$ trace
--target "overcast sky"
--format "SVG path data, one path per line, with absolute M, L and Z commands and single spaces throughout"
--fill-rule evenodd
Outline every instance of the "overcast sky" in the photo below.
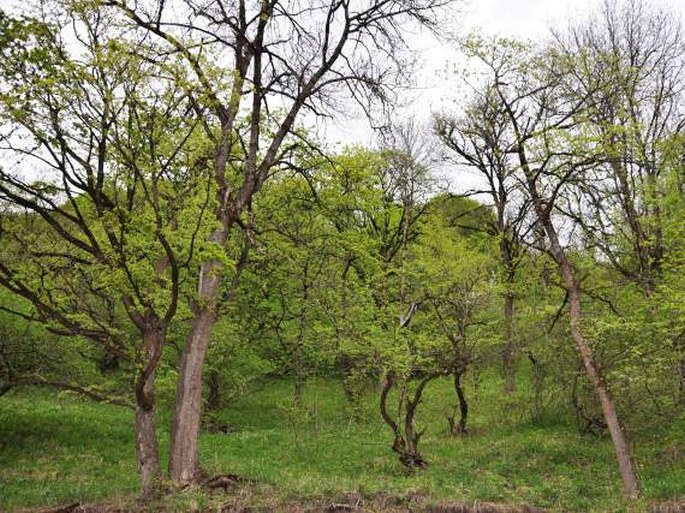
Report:
M 445 20 L 457 24 L 457 35 L 465 35 L 477 29 L 484 35 L 498 35 L 523 39 L 537 40 L 547 38 L 551 26 L 563 26 L 573 19 L 582 19 L 600 6 L 603 0 L 466 0 L 459 12 L 455 12 L 455 20 Z M 412 104 L 400 112 L 400 116 L 414 116 L 427 122 L 431 113 L 450 103 L 455 94 L 454 74 L 447 71 L 460 63 L 458 53 L 447 43 L 441 43 L 428 34 L 418 34 L 413 38 L 420 53 L 419 61 L 423 63 L 417 71 L 415 88 L 404 99 Z M 365 119 L 352 117 L 329 122 L 319 128 L 324 138 L 335 148 L 350 144 L 373 144 L 373 133 Z M 685 21 L 685 0 L 644 0 L 648 4 L 671 9 Z
M 563 25 L 573 18 L 582 18 L 600 5 L 603 0 L 464 0 L 459 9 L 455 8 L 454 19 L 445 20 L 449 26 L 456 26 L 457 35 L 465 35 L 478 27 L 483 34 L 497 35 L 535 40 L 547 37 L 551 25 Z M 450 102 L 455 93 L 455 76 L 447 72 L 459 61 L 458 53 L 447 43 L 439 42 L 427 32 L 409 35 L 410 43 L 419 51 L 418 60 L 422 65 L 416 72 L 415 86 L 402 99 L 411 105 L 400 111 L 400 115 L 414 116 L 427 122 L 431 113 Z M 335 148 L 354 143 L 369 145 L 373 143 L 373 133 L 367 121 L 360 115 L 352 116 L 321 124 L 312 119 L 306 119 L 308 125 L 317 125 L 321 136 Z M 669 7 L 685 21 L 685 0 L 643 0 L 648 4 Z M 0 9 L 20 5 L 20 0 L 0 0 Z

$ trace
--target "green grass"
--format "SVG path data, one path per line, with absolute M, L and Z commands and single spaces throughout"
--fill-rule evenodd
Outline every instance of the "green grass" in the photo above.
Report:
M 685 427 L 681 421 L 647 433 L 632 433 L 647 501 L 630 506 L 621 499 L 621 486 L 609 440 L 579 435 L 567 415 L 559 412 L 534 425 L 528 419 L 525 393 L 502 401 L 498 380 L 485 380 L 475 396 L 471 388 L 471 436 L 456 439 L 447 435 L 446 409 L 453 400 L 448 381 L 428 386 L 419 421 L 428 428 L 421 447 L 431 466 L 425 471 L 408 474 L 389 449 L 391 439 L 376 410 L 376 397 L 369 396 L 361 423 L 350 422 L 339 382 L 317 380 L 307 384 L 304 410 L 292 407 L 290 382 L 276 379 L 262 384 L 221 412 L 220 416 L 238 430 L 230 435 L 202 434 L 201 459 L 209 473 L 233 472 L 271 486 L 279 496 L 287 498 L 313 498 L 355 491 L 370 495 L 381 492 L 405 496 L 417 493 L 433 501 L 485 501 L 536 505 L 557 511 L 602 512 L 641 511 L 649 501 L 667 500 L 685 496 Z M 120 501 L 132 496 L 137 488 L 131 413 L 119 407 L 91 403 L 34 391 L 22 391 L 0 397 L 0 510 L 76 501 Z M 163 454 L 166 450 L 170 415 L 164 411 L 159 422 Z

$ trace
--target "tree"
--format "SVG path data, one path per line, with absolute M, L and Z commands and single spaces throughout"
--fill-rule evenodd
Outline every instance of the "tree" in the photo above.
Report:
M 335 229 L 325 215 L 324 209 L 316 198 L 321 185 L 317 172 L 318 165 L 314 164 L 311 170 L 283 176 L 267 185 L 268 192 L 255 204 L 255 222 L 258 231 L 257 242 L 262 250 L 253 265 L 250 283 L 261 292 L 253 301 L 264 314 L 258 321 L 262 326 L 261 336 L 272 336 L 276 353 L 271 355 L 280 369 L 286 370 L 293 376 L 295 405 L 301 406 L 304 386 L 308 376 L 317 369 L 326 369 L 333 358 L 333 332 L 329 304 L 335 285 L 339 262 Z
M 527 220 L 530 206 L 521 193 L 515 174 L 518 166 L 514 155 L 507 146 L 507 120 L 504 112 L 500 109 L 496 91 L 492 88 L 486 88 L 481 92 L 476 90 L 462 117 L 458 118 L 443 114 L 436 115 L 434 127 L 440 139 L 453 155 L 450 159 L 456 165 L 474 169 L 482 175 L 486 183 L 485 188 L 472 191 L 468 195 L 483 194 L 491 200 L 496 217 L 485 226 L 476 228 L 485 229 L 499 240 L 499 251 L 504 284 L 503 299 L 504 330 L 502 356 L 505 392 L 510 393 L 515 390 L 517 350 L 514 325 L 516 292 L 515 287 L 517 272 L 523 256 L 524 240 L 531 225 Z
M 639 496 L 640 488 L 627 441 L 618 417 L 612 395 L 600 368 L 596 363 L 595 354 L 584 333 L 580 283 L 568 252 L 564 246 L 554 219 L 555 210 L 569 184 L 591 163 L 585 156 L 569 150 L 565 143 L 564 133 L 576 127 L 574 117 L 579 108 L 578 102 L 566 102 L 558 93 L 558 87 L 566 70 L 544 53 L 537 55 L 516 44 L 501 42 L 499 46 L 483 43 L 474 47 L 473 55 L 487 67 L 490 76 L 488 87 L 493 88 L 508 123 L 508 143 L 501 151 L 511 151 L 517 156 L 521 180 L 536 216 L 537 226 L 545 238 L 545 249 L 555 261 L 565 290 L 570 312 L 570 331 L 589 380 L 601 404 L 603 414 L 611 436 L 626 494 L 633 499 Z
M 417 268 L 411 248 L 421 233 L 420 221 L 428 209 L 428 200 L 434 186 L 427 163 L 423 158 L 422 146 L 414 140 L 418 135 L 411 126 L 396 129 L 396 138 L 389 139 L 399 147 L 386 150 L 385 163 L 380 169 L 378 190 L 381 196 L 379 205 L 367 214 L 369 232 L 377 247 L 378 268 L 372 282 L 372 293 L 376 310 L 378 328 L 385 338 L 379 351 L 385 371 L 385 377 L 380 396 L 380 410 L 382 418 L 395 434 L 392 449 L 399 454 L 400 461 L 410 469 L 424 468 L 429 464 L 418 449 L 423 432 L 416 429 L 416 415 L 426 386 L 432 381 L 449 373 L 452 367 L 431 351 L 432 344 L 415 324 L 415 317 L 426 305 L 426 297 L 416 278 Z M 396 385 L 399 389 L 397 415 L 390 414 L 387 404 L 391 392 Z M 420 376 L 418 384 L 410 392 L 411 382 L 416 375 Z
M 682 109 L 685 62 L 682 26 L 674 13 L 648 5 L 638 0 L 606 1 L 591 20 L 555 31 L 554 49 L 572 71 L 558 88 L 569 101 L 583 101 L 582 108 L 577 117 L 582 128 L 575 140 L 575 150 L 595 159 L 595 164 L 587 168 L 562 209 L 581 228 L 588 247 L 599 253 L 622 278 L 636 285 L 644 297 L 634 297 L 631 308 L 637 315 L 631 316 L 642 336 L 627 347 L 626 353 L 643 351 L 654 354 L 647 346 L 660 347 L 659 354 L 668 340 L 675 354 L 679 346 L 674 332 L 659 329 L 653 314 L 644 316 L 645 322 L 637 324 L 640 311 L 657 310 L 671 300 L 656 293 L 663 281 L 664 262 L 669 260 L 668 252 L 672 249 L 664 235 L 670 221 L 665 200 L 668 193 L 672 142 L 681 138 L 684 127 Z M 637 382 L 646 378 L 648 365 L 657 364 L 658 358 L 643 359 L 643 372 L 636 373 L 632 380 Z M 683 373 L 676 371 L 673 375 L 680 381 Z
M 583 126 L 575 149 L 596 160 L 596 165 L 586 169 L 583 181 L 577 185 L 583 190 L 567 208 L 567 212 L 584 230 L 589 242 L 606 257 L 621 274 L 637 284 L 648 297 L 653 293 L 660 275 L 664 252 L 662 200 L 664 193 L 662 178 L 667 168 L 667 143 L 685 129 L 681 111 L 685 64 L 685 44 L 680 23 L 671 12 L 650 7 L 640 0 L 606 0 L 591 21 L 577 23 L 555 33 L 554 48 L 569 70 L 558 89 L 570 101 L 583 103 L 576 117 Z
M 55 334 L 88 338 L 111 355 L 133 362 L 136 421 L 136 450 L 144 495 L 151 493 L 161 472 L 154 414 L 154 381 L 167 331 L 178 309 L 183 273 L 191 267 L 202 234 L 209 189 L 200 164 L 207 157 L 194 117 L 188 116 L 187 95 L 181 88 L 134 55 L 110 16 L 81 4 L 65 4 L 41 11 L 36 18 L 16 19 L 0 13 L 1 74 L 0 115 L 3 133 L 0 142 L 2 152 L 17 164 L 0 172 L 0 198 L 5 208 L 2 218 L 2 258 L 0 262 L 0 285 L 32 303 L 32 314 L 4 307 L 22 317 L 41 321 Z M 66 44 L 65 27 L 73 25 L 75 40 Z
M 98 4 L 124 15 L 140 34 L 147 35 L 156 42 L 143 50 L 149 59 L 161 64 L 168 53 L 181 56 L 194 77 L 195 93 L 192 101 L 196 110 L 203 112 L 203 125 L 213 142 L 212 170 L 216 191 L 215 227 L 207 240 L 221 252 L 231 232 L 245 210 L 278 164 L 288 158 L 292 146 L 284 144 L 303 110 L 319 115 L 337 102 L 335 95 L 345 91 L 366 108 L 371 98 L 386 98 L 394 79 L 404 72 L 399 50 L 405 45 L 401 24 L 408 20 L 437 28 L 435 13 L 452 1 L 366 1 L 336 0 L 331 2 L 303 1 L 288 3 L 277 0 L 245 1 L 180 1 L 175 3 L 153 2 L 130 4 L 122 0 L 104 0 Z M 197 445 L 203 364 L 214 323 L 224 267 L 220 259 L 207 257 L 201 264 L 191 329 L 182 358 L 172 433 L 170 472 L 172 482 L 183 484 L 197 480 L 199 467 Z M 218 78 L 207 64 L 209 56 L 221 65 Z M 265 118 L 274 124 L 273 130 L 262 130 Z M 244 114 L 248 127 L 243 131 L 238 121 Z M 175 18 L 175 12 L 184 12 L 184 20 Z M 246 151 L 237 157 L 235 149 L 241 147 Z
M 431 201 L 432 211 L 425 222 L 424 233 L 416 247 L 418 276 L 427 301 L 430 307 L 426 313 L 427 318 L 424 322 L 431 335 L 449 340 L 447 356 L 442 359 L 449 361 L 456 397 L 454 410 L 448 417 L 451 434 L 464 436 L 467 432 L 468 403 L 463 383 L 464 376 L 471 364 L 476 361 L 483 343 L 483 331 L 473 334 L 487 322 L 482 317 L 487 310 L 495 285 L 492 279 L 494 269 L 489 254 L 491 240 L 481 235 L 480 240 L 460 232 L 459 227 L 454 224 L 452 203 L 462 203 L 464 199 L 439 196 Z M 469 211 L 477 211 L 478 203 L 468 200 Z M 463 216 L 457 218 L 463 221 Z
M 375 234 L 374 216 L 385 209 L 384 203 L 387 199 L 382 188 L 382 177 L 388 164 L 383 152 L 360 148 L 347 148 L 341 154 L 333 156 L 328 164 L 320 169 L 316 197 L 317 203 L 327 221 L 335 231 L 334 243 L 337 249 L 338 261 L 333 272 L 337 273 L 332 290 L 337 290 L 326 303 L 326 313 L 332 323 L 335 337 L 335 367 L 342 375 L 344 392 L 354 419 L 359 420 L 362 414 L 362 400 L 366 392 L 375 389 L 381 378 L 380 346 L 383 342 L 377 308 L 380 299 L 372 286 L 382 264 L 380 256 L 383 243 Z

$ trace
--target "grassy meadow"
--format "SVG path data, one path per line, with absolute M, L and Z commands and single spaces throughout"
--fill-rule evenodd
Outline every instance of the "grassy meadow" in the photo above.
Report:
M 377 413 L 376 398 L 369 394 L 361 420 L 351 421 L 340 383 L 313 379 L 306 388 L 303 407 L 293 406 L 291 382 L 279 379 L 262 382 L 217 414 L 234 429 L 228 434 L 202 434 L 201 456 L 207 474 L 234 473 L 247 478 L 251 504 L 269 509 L 271 504 L 356 493 L 366 497 L 387 494 L 408 500 L 419 497 L 427 504 L 444 502 L 525 504 L 555 511 L 593 512 L 648 511 L 653 504 L 685 497 L 685 425 L 683 420 L 654 429 L 630 431 L 646 499 L 631 505 L 621 499 L 621 484 L 609 440 L 578 433 L 570 413 L 561 408 L 532 423 L 525 384 L 520 392 L 504 399 L 498 379 L 484 377 L 477 390 L 469 388 L 471 412 L 469 437 L 449 437 L 446 412 L 453 399 L 448 379 L 432 383 L 426 391 L 419 421 L 427 430 L 420 447 L 431 464 L 427 470 L 409 474 L 390 450 L 391 435 Z M 67 395 L 27 389 L 8 393 L 0 399 L 0 512 L 74 502 L 102 502 L 114 505 L 128 505 L 137 492 L 132 413 L 120 407 L 89 402 Z M 208 508 L 228 498 L 195 490 L 168 501 L 158 508 L 182 511 Z M 158 418 L 162 453 L 166 453 L 170 413 L 162 409 Z

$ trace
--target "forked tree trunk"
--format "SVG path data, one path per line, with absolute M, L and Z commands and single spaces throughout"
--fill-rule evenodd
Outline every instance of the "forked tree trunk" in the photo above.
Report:
M 174 485 L 183 486 L 197 481 L 200 476 L 198 449 L 198 437 L 200 428 L 202 407 L 202 384 L 203 366 L 216 316 L 216 308 L 221 278 L 221 263 L 216 261 L 202 263 L 199 284 L 199 300 L 195 309 L 190 333 L 181 358 L 174 415 L 172 427 L 169 462 L 170 479 Z M 226 240 L 226 231 L 218 230 L 211 237 L 214 242 L 223 246 Z
M 145 361 L 142 369 L 136 381 L 135 436 L 137 463 L 141 484 L 142 497 L 146 499 L 154 495 L 161 476 L 161 470 L 158 439 L 156 434 L 154 384 L 156 369 L 164 338 L 164 334 L 154 329 L 144 334 L 144 357 Z
M 407 397 L 406 409 L 404 415 L 404 423 L 397 422 L 388 411 L 387 402 L 389 393 L 395 384 L 395 374 L 390 370 L 386 375 L 385 383 L 382 389 L 380 401 L 380 411 L 383 421 L 392 429 L 394 436 L 392 450 L 397 453 L 402 464 L 411 470 L 427 468 L 428 462 L 419 451 L 419 443 L 424 431 L 417 432 L 415 426 L 415 419 L 418 406 L 421 402 L 425 387 L 432 381 L 442 376 L 448 375 L 450 371 L 437 371 L 426 376 L 419 382 L 414 393 L 413 398 Z

